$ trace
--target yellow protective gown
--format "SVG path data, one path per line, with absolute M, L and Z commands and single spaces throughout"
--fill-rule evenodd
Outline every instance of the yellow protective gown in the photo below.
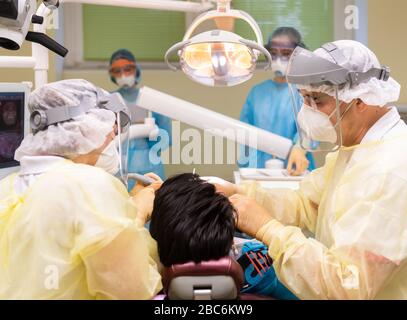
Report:
M 15 174 L 0 181 L 0 299 L 150 299 L 162 289 L 156 244 L 148 232 L 137 219 L 137 209 L 121 182 L 101 169 L 85 165 L 76 164 L 65 160 L 62 164 L 39 176 L 23 195 L 18 196 L 14 189 Z
M 274 219 L 259 230 L 255 237 L 269 246 L 269 255 L 274 261 L 274 266 L 279 279 L 301 299 L 407 299 L 407 133 L 396 136 L 392 136 L 380 141 L 370 142 L 349 148 L 343 148 L 327 157 L 325 166 L 316 170 L 303 180 L 298 191 L 284 190 L 265 190 L 252 181 L 242 185 L 242 192 L 255 199 L 270 212 Z M 306 238 L 301 229 L 307 230 L 314 234 L 315 238 Z

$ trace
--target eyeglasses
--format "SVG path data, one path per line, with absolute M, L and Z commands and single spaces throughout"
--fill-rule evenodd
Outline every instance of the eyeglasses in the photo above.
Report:
M 121 76 L 123 73 L 127 75 L 134 73 L 136 69 L 136 66 L 134 65 L 125 65 L 127 66 L 119 67 L 112 67 L 110 70 L 111 75 L 115 77 Z
M 300 94 L 302 95 L 304 103 L 313 109 L 317 110 L 317 109 L 330 103 L 332 99 L 329 95 L 321 93 L 315 92 L 308 92 L 304 90 L 300 90 Z
M 288 61 L 290 58 L 294 50 L 295 49 L 287 48 L 275 48 L 271 47 L 269 51 L 273 60 L 277 60 L 279 58 L 283 60 L 284 61 Z

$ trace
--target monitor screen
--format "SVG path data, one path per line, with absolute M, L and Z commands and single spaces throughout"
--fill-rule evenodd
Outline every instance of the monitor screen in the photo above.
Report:
M 0 95 L 0 168 L 6 168 L 20 165 L 14 159 L 14 153 L 21 143 L 24 137 L 24 122 L 25 92 L 1 92 Z

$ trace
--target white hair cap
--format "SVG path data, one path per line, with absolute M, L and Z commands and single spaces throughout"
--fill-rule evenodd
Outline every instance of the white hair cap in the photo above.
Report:
M 355 99 L 360 99 L 368 105 L 383 106 L 391 102 L 395 102 L 399 99 L 400 93 L 400 84 L 391 77 L 386 81 L 380 80 L 376 78 L 372 78 L 367 81 L 350 88 L 350 84 L 346 84 L 343 88 L 339 88 L 338 95 L 339 100 L 349 103 Z M 355 72 L 366 72 L 372 68 L 382 68 L 375 54 L 368 48 L 359 42 L 351 40 L 341 40 L 333 42 L 341 51 L 347 61 L 341 66 Z M 301 85 L 297 88 L 312 92 L 321 92 L 329 95 L 335 97 L 335 87 L 330 85 L 315 86 Z M 314 51 L 314 54 L 331 62 L 336 63 L 326 50 L 320 48 Z
M 38 110 L 46 110 L 58 107 L 70 107 L 77 106 L 85 97 L 95 108 L 90 110 L 85 114 L 74 118 L 74 119 L 53 125 L 51 125 L 45 129 L 34 134 L 30 134 L 25 137 L 20 146 L 16 151 L 15 158 L 18 162 L 24 156 L 54 155 L 69 158 L 79 155 L 86 154 L 101 147 L 106 140 L 108 134 L 112 132 L 116 119 L 115 114 L 111 111 L 99 108 L 97 100 L 97 87 L 88 81 L 79 79 L 70 79 L 47 84 L 37 89 L 30 94 L 28 106 L 31 113 Z

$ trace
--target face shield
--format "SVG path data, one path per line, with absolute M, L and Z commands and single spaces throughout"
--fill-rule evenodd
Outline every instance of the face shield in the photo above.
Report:
M 327 52 L 334 62 L 328 60 L 318 56 L 312 52 L 300 47 L 295 49 L 289 61 L 286 78 L 290 89 L 293 111 L 295 116 L 301 147 L 310 152 L 331 152 L 337 150 L 343 143 L 341 121 L 356 100 L 347 105 L 338 99 L 338 91 L 347 88 L 351 88 L 374 77 L 386 81 L 389 77 L 389 70 L 386 66 L 380 69 L 372 68 L 366 72 L 354 72 L 342 66 L 346 64 L 346 60 L 339 48 L 334 43 L 328 43 L 321 47 Z M 324 88 L 330 88 L 329 95 L 324 92 Z
M 284 61 L 288 62 L 294 50 L 297 46 L 297 44 L 284 44 L 273 42 L 269 43 L 271 44 L 265 46 L 269 51 L 273 61 L 280 59 Z
M 117 174 L 116 174 L 127 187 L 128 179 L 128 162 L 129 140 L 129 135 L 131 120 L 130 112 L 125 102 L 122 97 L 119 93 L 113 93 L 106 96 L 102 91 L 98 91 L 98 95 L 99 107 L 112 111 L 116 114 L 116 132 L 115 145 L 117 149 L 119 158 L 119 170 Z

